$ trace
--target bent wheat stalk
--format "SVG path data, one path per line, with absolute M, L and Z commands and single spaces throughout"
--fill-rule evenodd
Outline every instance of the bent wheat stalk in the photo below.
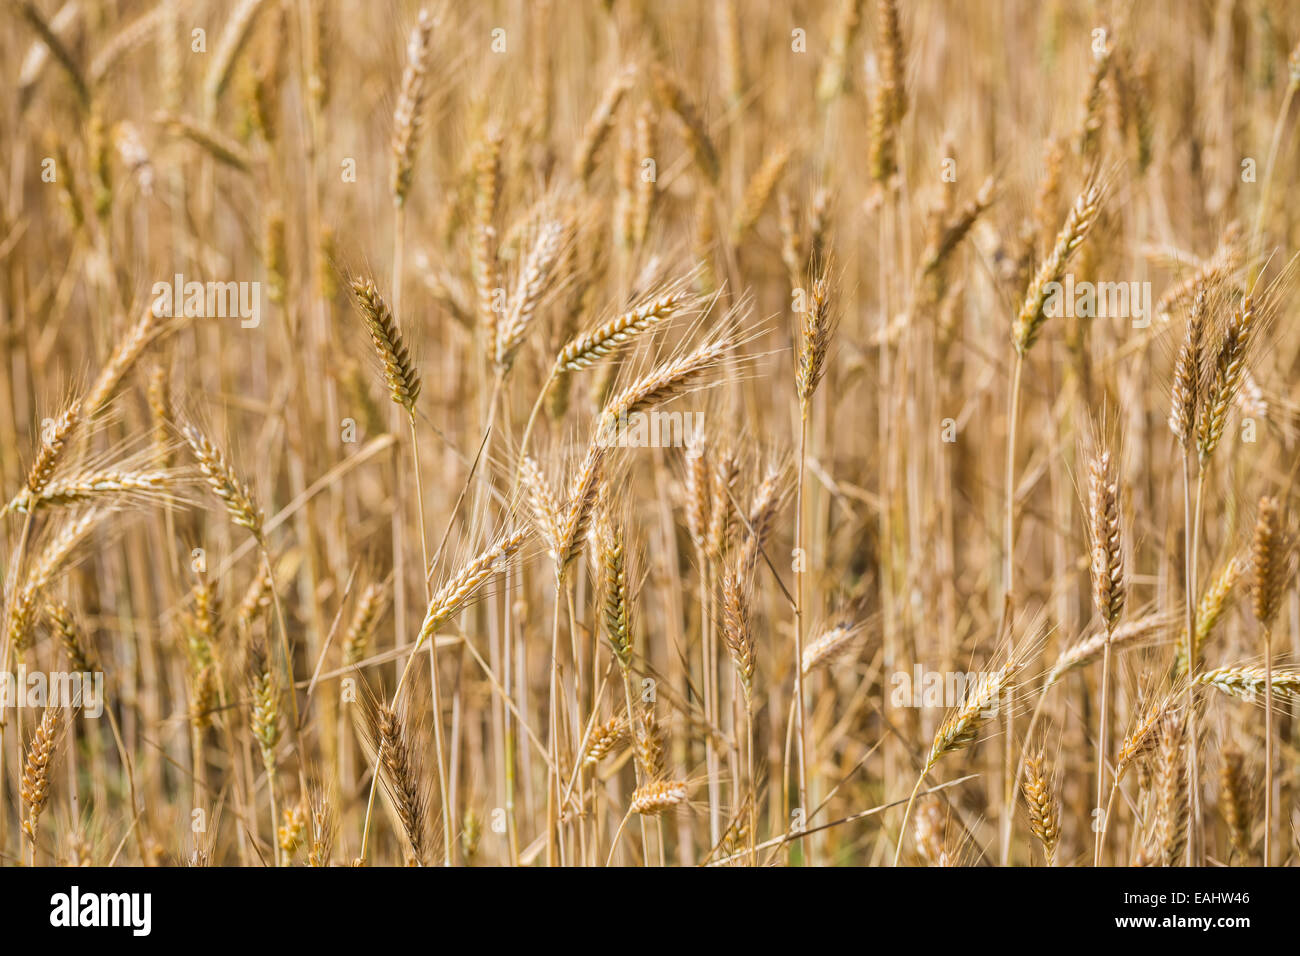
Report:
M 947 718 L 936 733 L 928 756 L 906 805 L 893 863 L 896 868 L 899 864 L 913 805 L 927 775 L 944 756 L 962 750 L 975 742 L 983 728 L 996 717 L 1014 684 L 1016 677 L 1024 663 L 1012 656 L 1001 668 L 983 677 L 976 689 L 963 704 Z
M 388 707 L 393 708 L 422 646 L 427 642 L 436 648 L 436 634 L 522 546 L 528 534 L 525 530 L 515 530 L 502 535 L 488 548 L 465 563 L 434 595 L 429 604 L 419 633 Z M 377 758 L 371 784 L 363 830 L 360 860 L 365 861 L 369 844 L 369 836 L 379 767 Z M 437 769 L 440 788 L 446 801 L 446 769 L 441 763 Z M 445 821 L 445 830 L 449 831 L 450 823 Z M 435 714 L 440 706 L 440 699 L 435 706 Z M 433 666 L 436 673 L 436 656 Z

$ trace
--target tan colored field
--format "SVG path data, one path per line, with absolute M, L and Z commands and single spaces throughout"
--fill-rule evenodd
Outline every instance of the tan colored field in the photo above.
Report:
M 0 708 L 0 862 L 12 865 L 1291 865 L 1300 860 L 1300 596 L 1294 580 L 1300 341 L 1295 322 L 1300 8 L 1283 0 L 670 2 L 260 0 L 4 0 L 0 20 L 0 490 L 4 592 Z

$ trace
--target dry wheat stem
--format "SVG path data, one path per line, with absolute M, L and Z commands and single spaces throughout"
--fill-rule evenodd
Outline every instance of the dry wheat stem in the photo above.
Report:
M 899 863 L 913 804 L 926 776 L 944 756 L 970 746 L 977 738 L 980 732 L 991 720 L 996 718 L 1003 705 L 1007 701 L 1017 675 L 1023 667 L 1023 662 L 1012 653 L 1001 668 L 983 677 L 973 693 L 947 717 L 936 733 L 929 753 L 906 806 L 893 862 L 895 868 Z
M 1103 653 L 1097 768 L 1096 808 L 1101 810 L 1109 733 L 1109 694 L 1113 635 L 1124 606 L 1126 596 L 1117 483 L 1108 451 L 1103 451 L 1091 460 L 1089 474 L 1089 535 L 1092 551 L 1091 566 L 1094 604 L 1101 617 L 1106 636 Z M 1101 866 L 1104 830 L 1096 827 L 1094 866 Z
M 1264 866 L 1272 866 L 1274 765 L 1273 756 L 1273 713 L 1274 679 L 1272 668 L 1272 621 L 1276 615 L 1279 602 L 1285 563 L 1282 522 L 1277 498 L 1263 497 L 1259 503 L 1252 552 L 1252 610 L 1261 627 L 1264 647 L 1265 735 L 1265 787 Z

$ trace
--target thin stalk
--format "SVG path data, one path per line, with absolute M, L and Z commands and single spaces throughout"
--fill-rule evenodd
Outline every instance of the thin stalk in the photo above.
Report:
M 281 856 L 277 831 L 279 816 L 278 801 L 276 793 L 276 780 L 277 776 L 272 762 L 273 758 L 263 760 L 267 775 L 267 786 L 269 798 L 271 822 L 270 837 L 273 864 L 276 868 L 281 866 Z
M 1200 855 L 1198 849 L 1202 841 L 1198 749 L 1198 736 L 1196 721 L 1194 680 L 1198 665 L 1195 636 L 1198 593 L 1196 589 L 1194 552 L 1197 546 L 1195 538 L 1191 484 L 1192 450 L 1184 449 L 1182 468 L 1183 472 L 1184 524 L 1185 624 L 1186 631 L 1185 654 L 1188 674 L 1187 705 L 1190 750 L 1189 759 L 1189 779 L 1193 816 L 1192 835 L 1188 842 L 1187 865 L 1196 865 Z
M 1265 663 L 1265 822 L 1263 858 L 1265 867 L 1272 865 L 1273 805 L 1274 771 L 1273 750 L 1273 698 L 1272 675 L 1272 644 L 1271 627 L 1267 623 L 1264 627 Z
M 6 585 L 4 614 L 0 621 L 0 638 L 4 643 L 0 673 L 8 674 L 9 670 L 13 642 L 8 639 L 10 618 L 17 593 L 19 568 L 24 558 L 33 518 L 32 510 L 28 510 L 24 519 L 19 539 L 11 560 L 8 578 Z M 4 794 L 6 775 L 4 771 L 5 754 L 4 739 L 7 722 L 4 708 L 0 708 L 0 807 L 4 806 Z M 5 836 L 4 830 L 5 814 L 0 811 L 0 852 L 4 852 Z M 21 752 L 21 733 L 17 733 L 19 751 Z M 19 759 L 21 764 L 21 753 Z
M 1004 595 L 1001 603 L 1003 618 L 998 633 L 1005 633 L 1011 611 L 1014 586 L 1015 457 L 1018 433 L 1020 394 L 1022 383 L 1024 358 L 1017 348 L 1015 355 L 1013 375 L 1009 401 L 1007 450 L 1005 473 L 1005 496 L 1003 558 Z M 1013 763 L 1015 754 L 1014 709 L 1008 708 L 1005 718 L 1004 777 L 1004 803 L 1001 823 L 1001 864 L 1006 866 L 1013 831 L 1015 791 L 1018 769 Z M 1015 654 L 1014 634 L 1012 634 L 1010 651 Z
M 1041 715 L 1049 691 L 1052 685 L 1045 683 L 1040 693 L 1020 748 L 1013 778 L 1012 793 L 1018 792 L 1024 767 L 1025 758 Z M 1009 852 L 1009 846 L 1004 846 L 1001 865 L 1005 866 Z M 1003 835 L 1009 836 L 1009 832 Z
M 1194 849 L 1195 855 L 1192 859 L 1198 866 L 1204 862 L 1204 851 L 1203 836 L 1201 832 L 1202 810 L 1200 797 L 1198 752 L 1199 742 L 1194 704 L 1195 687 L 1191 680 L 1196 674 L 1197 662 L 1190 652 L 1188 658 L 1188 713 L 1191 754 L 1191 798 L 1194 823 L 1188 849 Z M 1197 479 L 1192 515 L 1192 534 L 1190 544 L 1190 589 L 1188 593 L 1190 620 L 1194 625 L 1196 605 L 1199 598 L 1199 546 L 1206 463 L 1201 461 L 1198 468 Z M 1189 627 L 1189 648 L 1194 650 L 1193 630 Z
M 519 866 L 518 836 L 515 803 L 516 783 L 514 717 L 507 705 L 514 691 L 512 679 L 514 656 L 514 640 L 511 601 L 505 601 L 503 609 L 505 620 L 501 635 L 503 676 L 503 688 L 501 694 L 503 710 L 503 748 L 506 815 L 508 844 L 511 866 Z M 507 593 L 509 593 L 510 570 L 507 574 Z
M 414 414 L 409 416 L 413 470 L 415 481 L 417 504 L 423 564 L 422 577 L 424 584 L 426 604 L 432 600 L 431 566 L 424 517 L 425 513 L 423 499 L 418 437 Z
M 1119 780 L 1116 776 L 1112 781 L 1104 812 L 1100 822 L 1100 827 L 1098 835 L 1101 841 L 1104 843 L 1108 825 L 1117 792 L 1119 788 Z
M 438 671 L 437 646 L 436 635 L 430 635 L 428 653 L 432 688 L 431 692 L 435 738 L 435 758 L 437 762 L 440 795 L 442 802 L 442 811 L 444 838 L 444 861 L 446 866 L 452 866 L 453 839 L 451 811 L 449 794 L 442 714 L 442 701 Z
M 393 258 L 393 274 L 391 286 L 391 304 L 393 313 L 400 317 L 400 312 L 402 296 L 402 281 L 404 268 L 405 222 L 405 205 L 395 205 L 392 252 Z
M 1103 655 L 1102 686 L 1097 770 L 1096 807 L 1101 808 L 1104 791 L 1104 782 L 1107 754 L 1107 744 L 1109 729 L 1109 690 L 1111 643 L 1111 628 L 1107 626 Z M 1105 820 L 1103 816 L 1103 826 L 1096 829 L 1094 852 L 1094 868 L 1101 865 L 1104 828 Z
M 799 462 L 796 497 L 795 528 L 796 550 L 800 564 L 796 574 L 795 633 L 795 699 L 798 746 L 796 754 L 797 783 L 799 806 L 807 813 L 806 735 L 804 717 L 805 706 L 803 666 L 804 602 L 804 581 L 807 565 L 807 556 L 804 550 L 804 528 L 803 511 L 806 462 L 806 452 L 809 410 L 806 402 L 801 402 L 800 417 Z
M 631 809 L 629 808 L 615 832 L 611 840 L 610 852 L 605 865 L 608 869 L 612 864 L 617 847 L 618 841 L 632 813 Z
M 712 603 L 712 568 L 702 547 L 698 549 L 700 563 L 701 649 L 703 703 L 706 727 L 705 736 L 707 787 L 709 807 L 710 845 L 717 845 L 721 837 L 720 806 L 719 758 L 712 730 L 717 724 L 717 700 L 714 673 L 716 662 L 712 621 L 713 608 Z
M 478 456 L 484 460 L 490 460 L 495 428 L 495 423 L 501 402 L 504 383 L 504 373 L 498 371 L 494 376 L 483 430 L 483 447 Z M 484 502 L 484 497 L 490 490 L 490 478 L 486 478 L 476 484 L 470 514 L 477 518 L 481 516 Z
M 745 706 L 746 722 L 747 756 L 747 771 L 750 792 L 749 799 L 749 822 L 751 867 L 757 867 L 757 840 L 756 831 L 757 813 L 756 809 L 757 799 L 757 788 L 755 771 L 753 711 L 752 703 L 747 697 Z
M 1252 249 L 1256 248 L 1262 231 L 1263 221 L 1271 196 L 1273 180 L 1287 116 L 1297 89 L 1300 88 L 1300 81 L 1292 79 L 1288 84 L 1286 92 L 1274 124 L 1267 160 L 1267 166 L 1259 204 L 1257 208 L 1252 230 Z M 1258 263 L 1253 263 L 1246 284 L 1247 289 L 1253 287 L 1259 268 Z
M 286 683 L 285 687 L 290 703 L 290 723 L 291 739 L 296 757 L 300 793 L 306 795 L 308 791 L 305 769 L 306 753 L 302 746 L 296 684 L 293 672 L 291 650 L 277 583 L 269 551 L 264 539 L 259 535 L 257 539 L 267 571 L 280 639 Z M 279 866 L 279 846 L 276 834 L 278 816 L 274 790 L 275 780 L 275 767 L 268 765 L 268 789 L 271 795 L 273 816 L 271 836 L 273 853 Z
M 300 723 L 298 706 L 296 696 L 296 684 L 292 667 L 292 654 L 273 565 L 266 542 L 259 537 L 258 544 L 267 572 L 274 605 L 277 626 L 280 633 L 280 644 L 285 675 L 286 686 L 290 702 L 291 730 L 293 744 L 300 767 L 300 776 L 303 776 L 301 766 L 306 756 L 302 748 L 299 731 Z
M 551 650 L 551 669 L 549 685 L 548 718 L 548 748 L 550 752 L 550 765 L 547 772 L 547 866 L 554 867 L 557 862 L 557 845 L 559 802 L 558 709 L 558 653 L 560 626 L 560 583 L 558 575 L 554 598 Z
M 131 804 L 132 826 L 136 836 L 137 846 L 142 862 L 146 859 L 145 847 L 143 835 L 135 824 L 140 814 L 138 807 L 133 766 L 126 749 L 119 724 L 111 707 L 105 701 L 105 711 L 120 759 L 124 768 L 128 787 L 128 794 Z
M 637 727 L 638 721 L 633 708 L 633 697 L 630 671 L 623 667 L 623 680 L 629 727 L 635 745 L 638 732 Z M 640 822 L 640 827 L 643 857 L 643 865 L 650 866 L 650 860 L 648 835 L 644 817 Z M 634 774 L 638 787 L 645 783 L 645 777 L 637 760 L 633 760 Z
M 575 768 L 578 763 L 581 750 L 582 721 L 580 715 L 581 680 L 582 672 L 577 641 L 577 618 L 574 599 L 574 582 L 566 579 L 564 590 L 567 608 L 567 618 L 569 629 L 570 647 L 573 675 L 573 688 L 567 720 L 572 722 L 573 753 Z M 560 789 L 561 775 L 558 761 L 556 765 L 557 783 L 557 791 L 563 796 L 557 805 L 563 806 L 569 795 Z M 581 825 L 576 828 L 581 834 Z M 564 865 L 563 855 L 560 863 Z
M 400 506 L 392 509 L 391 526 L 394 600 L 395 640 L 398 646 L 402 646 L 406 640 L 407 602 L 407 574 L 405 562 L 405 527 Z M 390 285 L 390 302 L 391 310 L 397 321 L 401 322 L 402 284 L 404 265 L 405 223 L 405 204 L 398 202 L 394 209 L 392 252 L 392 277 Z M 399 451 L 394 448 L 394 487 L 395 501 L 400 501 L 402 497 L 401 469 L 398 461 Z M 393 415 L 400 414 L 394 408 Z M 427 564 L 424 573 L 428 574 Z
M 901 825 L 893 864 L 894 868 L 899 865 L 901 854 L 907 831 L 907 827 L 916 797 L 922 786 L 929 769 L 921 772 L 907 802 L 903 819 Z
M 518 484 L 521 463 L 527 453 L 530 437 L 540 410 L 555 378 L 555 371 L 553 367 L 550 373 L 542 386 L 529 414 L 520 443 L 512 485 L 511 500 L 513 501 Z
M 453 808 L 451 803 L 445 754 L 442 706 L 435 639 L 430 638 L 428 652 L 438 781 L 440 792 L 444 841 L 444 864 L 449 867 L 453 865 L 452 855 L 454 844 L 452 830 Z M 411 435 L 413 470 L 414 474 L 422 554 L 422 579 L 424 583 L 426 606 L 432 599 L 431 569 L 424 518 L 424 507 L 417 431 L 414 416 L 410 415 L 409 420 Z
M 190 722 L 191 738 L 191 757 L 193 768 L 192 806 L 197 807 L 202 805 L 207 788 L 203 736 L 203 732 L 191 718 Z M 70 752 L 76 752 L 74 747 Z

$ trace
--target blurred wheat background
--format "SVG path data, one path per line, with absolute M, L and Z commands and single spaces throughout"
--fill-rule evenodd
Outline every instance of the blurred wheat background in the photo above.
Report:
M 259 0 L 6 0 L 0 10 L 0 489 L 3 499 L 4 660 L 12 703 L 0 710 L 0 860 L 11 865 L 1288 865 L 1298 860 L 1300 595 L 1292 584 L 1300 340 L 1293 323 L 1300 8 L 1283 0 L 666 2 Z M 70 672 L 102 673 L 102 715 L 87 701 L 13 700 L 19 679 Z M 1118 312 L 1071 294 L 1118 284 L 1135 293 Z M 656 440 L 635 427 L 657 413 L 684 429 Z

